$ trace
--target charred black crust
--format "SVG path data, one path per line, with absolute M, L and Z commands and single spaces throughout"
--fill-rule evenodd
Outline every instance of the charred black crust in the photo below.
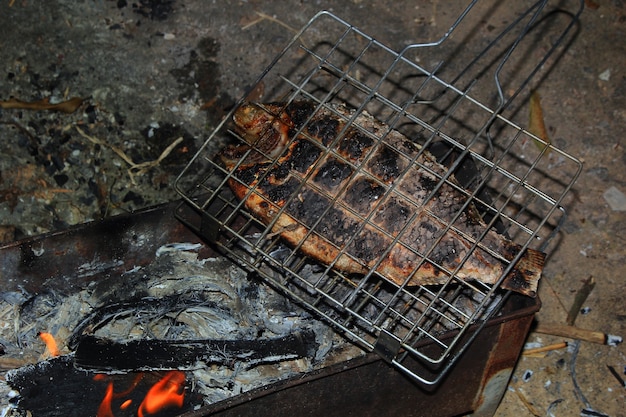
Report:
M 429 258 L 438 265 L 445 265 L 449 268 L 453 268 L 458 266 L 459 260 L 459 254 L 460 252 L 459 243 L 452 239 L 442 239 L 433 250 Z
M 280 183 L 288 177 L 289 173 L 289 167 L 285 165 L 277 165 L 272 171 L 271 173 L 270 180 L 271 181 L 275 183 Z
M 475 231 L 477 226 L 481 226 L 481 219 L 480 215 L 473 204 L 471 204 L 466 206 L 464 210 L 464 215 L 465 225 L 468 230 Z
M 412 154 L 416 154 L 418 153 L 420 149 L 416 145 L 415 143 L 409 140 L 406 140 L 402 142 L 403 146 Z
M 317 218 L 324 214 L 325 210 L 329 207 L 330 201 L 326 198 L 316 193 L 305 190 L 300 194 L 299 198 L 294 199 L 289 205 L 286 211 L 295 218 L 301 220 L 306 226 L 311 226 Z M 309 220 L 313 218 L 313 223 Z
M 296 190 L 300 184 L 300 182 L 293 178 L 291 178 L 285 182 L 277 185 L 270 183 L 270 176 L 266 176 L 262 182 L 261 181 L 260 189 L 264 191 L 267 195 L 270 200 L 275 203 L 280 204 L 284 203 Z
M 382 257 L 390 242 L 381 235 L 373 231 L 365 229 L 355 238 L 350 246 L 349 252 L 358 258 L 368 263 L 374 262 Z
M 305 140 L 297 140 L 292 147 L 292 151 L 287 162 L 292 169 L 301 173 L 304 173 L 311 167 L 321 154 L 321 149 L 309 141 Z
M 314 178 L 313 177 L 314 182 L 331 190 L 335 189 L 344 180 L 350 176 L 353 171 L 350 166 L 334 158 L 329 158 L 319 169 Z
M 376 155 L 374 155 L 368 164 L 368 167 L 372 173 L 385 182 L 389 182 L 395 180 L 401 174 L 400 159 L 400 155 L 387 146 L 383 146 Z
M 358 223 L 351 219 L 345 216 L 343 212 L 335 208 L 331 208 L 315 228 L 318 233 L 333 243 L 340 246 L 346 244 L 358 229 Z
M 414 211 L 413 211 L 409 205 L 396 198 L 392 198 L 384 205 L 374 219 L 374 222 L 383 226 L 383 229 L 393 234 L 398 234 L 408 222 Z
M 295 218 L 299 219 L 307 228 L 315 230 L 321 236 L 338 245 L 342 245 L 350 239 L 358 229 L 358 223 L 352 219 L 348 217 L 341 211 L 331 206 L 331 201 L 318 193 L 310 190 L 304 190 L 299 196 L 299 198 L 295 199 L 288 205 L 287 212 Z M 319 223 L 315 225 L 319 218 Z
M 438 184 L 438 181 L 431 179 L 424 175 L 421 175 L 419 179 L 420 184 L 422 185 L 424 190 L 426 190 L 430 192 L 434 191 Z
M 263 172 L 269 164 L 265 163 L 266 164 L 255 164 L 249 167 L 239 168 L 236 173 L 236 178 L 245 184 L 252 184 L 257 178 L 259 173 Z
M 500 249 L 500 253 L 506 260 L 511 261 L 517 256 L 521 249 L 521 247 L 515 243 L 506 241 L 502 245 Z
M 340 152 L 347 157 L 357 160 L 361 158 L 363 154 L 373 146 L 375 140 L 353 128 L 341 139 L 338 147 Z
M 385 193 L 385 187 L 365 178 L 359 178 L 352 183 L 352 187 L 345 192 L 344 201 L 351 207 L 364 216 L 368 214 L 372 208 L 374 203 Z
M 275 132 L 290 146 L 267 154 L 277 158 L 274 166 L 259 157 L 248 158 L 233 171 L 239 182 L 247 185 L 266 201 L 252 200 L 270 219 L 270 206 L 284 206 L 286 214 L 292 217 L 311 235 L 326 239 L 328 244 L 313 240 L 322 259 L 331 247 L 340 248 L 363 265 L 373 266 L 376 261 L 398 274 L 404 274 L 419 267 L 416 280 L 425 279 L 426 284 L 441 281 L 464 260 L 463 276 L 478 279 L 483 268 L 500 267 L 494 257 L 486 252 L 472 255 L 468 243 L 472 237 L 512 262 L 519 252 L 520 247 L 493 234 L 484 232 L 484 224 L 473 202 L 467 205 L 467 195 L 458 189 L 454 175 L 443 181 L 446 171 L 427 153 L 418 156 L 419 146 L 390 133 L 387 141 L 376 139 L 380 129 L 366 120 L 362 128 L 349 127 L 337 142 L 336 147 L 325 152 L 324 146 L 331 145 L 345 126 L 345 113 L 333 114 L 329 107 L 314 115 L 316 103 L 297 101 L 289 104 L 276 104 L 282 125 Z M 543 257 L 533 251 L 516 265 L 504 280 L 502 286 L 532 296 L 543 264 Z M 222 160 L 226 165 L 247 149 L 243 147 L 224 152 Z M 336 191 L 353 175 L 348 188 L 341 194 Z M 230 180 L 229 185 L 239 194 L 244 187 Z M 371 224 L 365 224 L 365 217 L 371 213 Z M 292 132 L 285 138 L 285 124 Z M 337 151 L 340 156 L 332 157 L 329 151 Z M 390 189 L 391 184 L 397 181 L 397 189 Z M 302 135 L 294 137 L 297 130 L 302 130 Z M 356 169 L 363 170 L 354 177 Z M 395 236 L 398 240 L 391 246 Z
M 427 222 L 422 220 L 419 224 L 420 229 L 424 229 L 433 234 L 435 237 L 437 232 L 438 234 L 439 230 L 439 229 L 435 224 Z
M 295 129 L 300 129 L 306 122 L 310 117 L 315 110 L 316 106 L 312 102 L 304 101 L 296 101 L 289 103 L 285 110 L 289 116 L 293 124 Z
M 326 146 L 330 145 L 339 133 L 340 122 L 336 119 L 331 116 L 324 116 L 312 121 L 311 121 L 307 128 L 308 133 L 313 137 L 318 139 Z
M 530 289 L 530 284 L 527 277 L 531 275 L 533 271 L 521 271 L 517 269 L 513 269 L 506 278 L 505 283 L 505 288 L 520 291 L 526 291 Z

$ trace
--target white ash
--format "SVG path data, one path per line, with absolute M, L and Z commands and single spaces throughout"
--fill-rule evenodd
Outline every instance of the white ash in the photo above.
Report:
M 306 358 L 250 367 L 243 363 L 235 363 L 230 366 L 212 365 L 187 373 L 193 375 L 191 383 L 200 388 L 207 404 L 286 378 L 365 354 L 361 349 L 350 344 L 324 324 L 316 320 L 302 308 L 289 301 L 259 280 L 249 278 L 247 273 L 224 258 L 199 259 L 194 247 L 178 244 L 160 248 L 154 263 L 144 267 L 136 267 L 120 276 L 116 276 L 93 283 L 87 288 L 77 293 L 65 295 L 54 292 L 38 294 L 6 293 L 0 294 L 0 340 L 6 352 L 2 359 L 13 359 L 23 366 L 40 361 L 48 356 L 45 346 L 38 336 L 41 331 L 53 333 L 62 354 L 69 353 L 68 338 L 79 322 L 96 308 L 110 303 L 121 302 L 143 297 L 159 298 L 176 295 L 200 298 L 207 302 L 176 311 L 155 311 L 124 315 L 97 328 L 93 334 L 116 341 L 124 341 L 146 338 L 183 340 L 188 339 L 249 339 L 278 337 L 301 329 L 310 328 L 315 331 L 319 348 L 314 358 Z M 3 384 L 0 388 L 0 409 L 9 409 L 10 388 Z

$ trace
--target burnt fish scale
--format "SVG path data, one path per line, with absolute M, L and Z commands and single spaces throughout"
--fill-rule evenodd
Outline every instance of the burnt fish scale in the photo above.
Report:
M 495 284 L 522 248 L 486 226 L 473 204 L 467 204 L 467 197 L 452 174 L 442 181 L 448 171 L 429 152 L 365 112 L 360 113 L 346 130 L 346 123 L 355 113 L 341 104 L 317 110 L 314 103 L 299 101 L 288 104 L 280 103 L 260 104 L 246 103 L 239 107 L 233 117 L 237 131 L 248 144 L 225 147 L 218 156 L 233 177 L 227 181 L 236 196 L 245 200 L 246 208 L 266 224 L 273 224 L 272 231 L 310 257 L 348 273 L 366 274 L 373 269 L 387 279 L 399 285 L 427 285 L 447 283 L 452 273 L 461 280 L 476 280 L 489 284 Z M 534 297 L 546 255 L 528 248 L 505 278 L 501 286 Z

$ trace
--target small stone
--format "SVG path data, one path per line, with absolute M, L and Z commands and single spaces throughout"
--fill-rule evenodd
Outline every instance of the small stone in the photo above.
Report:
M 65 174 L 56 174 L 58 175 L 54 175 L 53 177 L 58 186 L 61 187 L 65 185 L 69 179 L 69 177 Z
M 522 379 L 524 382 L 528 382 L 532 376 L 533 375 L 533 371 L 531 370 L 526 370 L 523 375 L 522 378 Z
M 606 69 L 606 70 L 599 74 L 599 79 L 603 81 L 610 81 L 611 71 L 610 69 Z
M 626 195 L 615 187 L 612 186 L 604 192 L 603 196 L 605 200 L 613 211 L 626 211 Z

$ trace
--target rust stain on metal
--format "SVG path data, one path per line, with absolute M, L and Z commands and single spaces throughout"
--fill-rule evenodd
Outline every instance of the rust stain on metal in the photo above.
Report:
M 528 314 L 503 323 L 499 326 L 496 341 L 489 353 L 488 359 L 483 371 L 480 383 L 480 388 L 474 401 L 474 411 L 473 416 L 493 416 L 503 396 L 531 325 L 535 312 L 539 310 L 541 304 L 537 301 L 536 305 L 517 311 L 522 314 L 525 309 Z
M 57 289 L 67 292 L 96 280 L 100 277 L 123 272 L 137 266 L 144 266 L 154 259 L 154 252 L 159 246 L 173 242 L 202 242 L 199 237 L 174 219 L 172 212 L 179 203 L 177 202 L 142 210 L 130 215 L 123 215 L 76 226 L 66 230 L 47 234 L 0 246 L 0 280 L 5 291 L 16 291 L 20 288 L 33 293 L 38 293 L 47 288 Z M 203 252 L 212 252 L 207 246 L 202 247 Z

